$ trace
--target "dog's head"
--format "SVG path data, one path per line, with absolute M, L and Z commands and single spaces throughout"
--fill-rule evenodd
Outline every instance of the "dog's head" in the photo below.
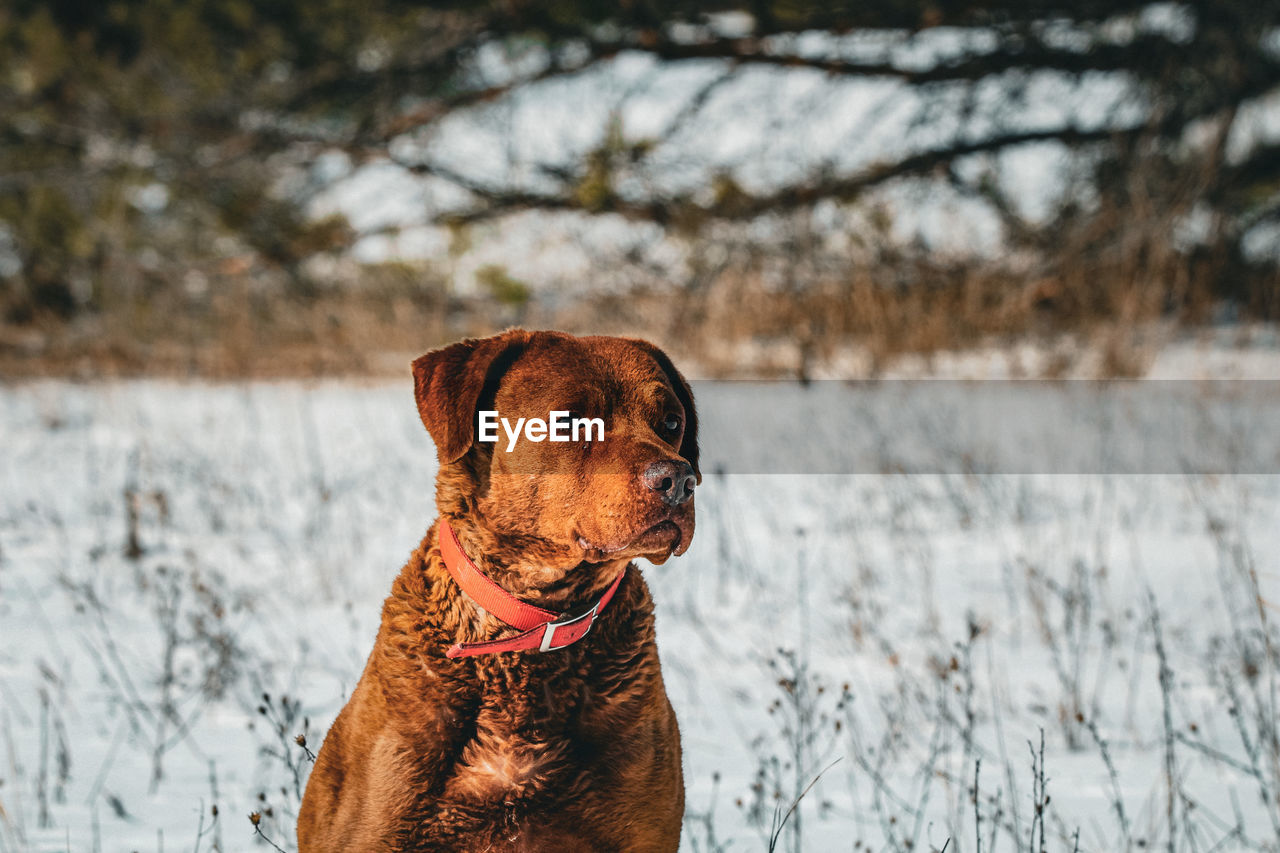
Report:
M 443 482 L 466 484 L 462 502 L 472 519 L 506 542 L 524 542 L 544 553 L 551 549 L 568 563 L 599 563 L 642 556 L 658 564 L 688 548 L 694 531 L 694 486 L 702 479 L 698 467 L 697 418 L 688 384 L 661 350 L 645 341 L 610 337 L 576 337 L 561 333 L 514 330 L 489 338 L 463 341 L 421 356 L 413 365 L 419 413 L 437 448 Z M 549 422 L 558 411 L 569 415 L 558 417 L 557 433 L 571 435 L 569 441 L 556 441 L 530 420 Z M 510 434 L 525 419 L 514 442 Z

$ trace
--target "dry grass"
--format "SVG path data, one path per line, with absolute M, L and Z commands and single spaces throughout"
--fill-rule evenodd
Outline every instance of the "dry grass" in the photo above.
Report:
M 1234 267 L 1145 245 L 1121 250 L 1089 243 L 1102 238 L 1090 229 L 1068 241 L 1050 263 L 942 262 L 912 251 L 790 265 L 785 258 L 748 256 L 682 282 L 653 281 L 624 293 L 602 292 L 568 300 L 522 290 L 521 300 L 451 294 L 446 283 L 425 269 L 394 265 L 361 268 L 358 281 L 303 292 L 236 270 L 212 280 L 197 296 L 171 286 L 99 306 L 69 321 L 42 315 L 23 325 L 0 325 L 0 377 L 54 376 L 86 379 L 145 375 L 220 379 L 331 376 L 396 376 L 423 350 L 461 337 L 490 334 L 513 324 L 570 331 L 645 336 L 699 367 L 701 375 L 802 376 L 855 347 L 872 376 L 900 357 L 1072 334 L 1100 354 L 1099 371 L 1106 376 L 1135 376 L 1144 367 L 1139 329 L 1158 320 L 1193 326 L 1207 322 L 1228 290 L 1242 315 L 1275 317 L 1280 271 Z M 1072 356 L 1064 353 L 1061 363 L 1044 368 L 1050 375 L 1069 369 Z
M 1161 320 L 1194 328 L 1211 320 L 1217 301 L 1211 281 L 1194 278 L 1187 268 L 1170 261 L 1154 272 L 1139 273 L 1123 265 L 1108 270 L 1069 265 L 1048 273 L 1020 272 L 987 264 L 940 266 L 921 260 L 903 259 L 896 263 L 852 269 L 802 288 L 779 289 L 753 270 L 727 274 L 692 296 L 676 324 L 677 337 L 707 342 L 702 330 L 715 329 L 720 341 L 785 342 L 787 355 L 774 370 L 806 376 L 813 364 L 828 361 L 852 343 L 866 352 L 873 375 L 905 354 L 930 354 L 1027 339 L 1053 339 L 1065 334 L 1089 341 L 1102 356 L 1101 371 L 1107 376 L 1133 376 L 1142 370 L 1142 330 Z M 1260 295 L 1280 287 L 1280 277 L 1273 272 L 1241 285 L 1250 294 Z M 704 346 L 698 354 L 715 366 L 712 348 Z

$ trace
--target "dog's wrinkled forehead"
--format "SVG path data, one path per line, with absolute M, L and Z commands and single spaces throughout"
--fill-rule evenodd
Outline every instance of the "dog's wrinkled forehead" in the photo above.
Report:
M 499 379 L 494 390 L 494 404 L 499 411 L 535 410 L 552 406 L 579 414 L 602 416 L 662 406 L 676 394 L 671 378 L 649 351 L 634 342 L 615 338 L 574 338 L 546 336 L 534 338 Z

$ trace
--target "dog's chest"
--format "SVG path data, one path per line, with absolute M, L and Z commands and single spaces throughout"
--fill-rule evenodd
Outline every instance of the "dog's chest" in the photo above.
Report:
M 647 776 L 654 757 L 647 722 L 656 704 L 656 656 L 644 654 L 649 635 L 630 625 L 608 625 L 624 634 L 625 642 L 603 631 L 584 644 L 553 656 L 519 658 L 514 666 L 505 656 L 475 659 L 449 679 L 435 682 L 426 690 L 433 717 L 446 720 L 435 739 L 423 729 L 413 751 L 420 757 L 413 782 L 403 787 L 420 792 L 398 822 L 404 849 L 488 850 L 555 849 L 615 849 L 616 828 L 610 825 L 606 806 L 624 780 Z
M 584 777 L 590 775 L 603 755 L 594 732 L 598 731 L 615 699 L 587 691 L 567 689 L 551 680 L 540 686 L 484 697 L 476 714 L 471 735 L 462 745 L 445 787 L 449 795 L 479 805 L 503 805 L 564 796 L 580 786 Z
M 482 808 L 516 805 L 537 798 L 541 798 L 561 788 L 574 769 L 566 759 L 567 748 L 563 742 L 534 742 L 508 734 L 480 733 L 477 738 L 468 743 L 446 786 L 447 797 Z
M 591 757 L 584 741 L 557 733 L 491 728 L 479 719 L 474 736 L 467 740 L 455 762 L 445 772 L 439 795 L 421 798 L 402 824 L 423 849 L 469 850 L 502 851 L 542 850 L 558 846 L 562 849 L 598 849 L 577 825 L 580 807 L 593 796 L 585 795 L 600 783 L 600 764 Z M 411 842 L 405 849 L 416 849 Z
M 436 839 L 483 835 L 495 845 L 492 849 L 523 849 L 518 845 L 551 832 L 555 837 L 585 831 L 574 816 L 596 798 L 592 791 L 609 789 L 613 774 L 630 760 L 615 753 L 619 744 L 601 733 L 613 732 L 611 712 L 618 704 L 616 694 L 577 691 L 576 695 L 555 677 L 536 683 L 504 684 L 502 692 L 469 697 L 470 713 L 459 711 L 452 729 L 467 731 L 446 757 L 434 770 L 435 783 L 421 786 L 437 793 L 419 798 L 406 823 Z M 590 849 L 591 845 L 580 845 L 564 849 Z

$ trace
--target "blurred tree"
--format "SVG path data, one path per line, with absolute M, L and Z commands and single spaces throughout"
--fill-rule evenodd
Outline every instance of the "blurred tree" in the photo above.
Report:
M 1175 229 L 1195 212 L 1206 225 L 1195 251 L 1226 294 L 1241 270 L 1241 242 L 1249 231 L 1280 224 L 1280 146 L 1273 137 L 1236 141 L 1238 118 L 1280 94 L 1280 0 L 1203 0 L 1155 4 L 1130 0 L 875 0 L 871 2 L 683 2 L 679 0 L 417 3 L 279 0 L 110 0 L 99 2 L 11 0 L 0 12 L 0 292 L 9 320 L 102 307 L 182 280 L 186 271 L 237 259 L 306 293 L 308 258 L 347 247 L 353 234 L 341 221 L 314 222 L 304 214 L 307 200 L 324 185 L 305 169 L 323 152 L 338 148 L 358 163 L 389 157 L 415 172 L 457 184 L 471 201 L 445 218 L 460 224 L 529 209 L 609 212 L 694 234 L 711 222 L 737 221 L 855 200 L 869 189 L 905 178 L 932 176 L 993 206 L 1015 245 L 1041 250 L 1064 241 L 1086 255 L 1168 253 Z M 835 82 L 853 79 L 901 81 L 939 104 L 937 143 L 851 170 L 830 163 L 760 188 L 723 169 L 686 188 L 664 180 L 663 138 L 630 138 L 615 118 L 599 130 L 599 143 L 572 162 L 533 163 L 506 179 L 463 172 L 409 142 L 445 117 L 614 60 L 622 54 L 648 55 L 664 67 L 714 63 L 722 72 L 691 93 L 665 133 L 670 138 L 705 109 L 715 90 L 751 68 L 807 69 Z M 980 158 L 1046 140 L 1082 153 L 1093 177 L 1089 204 L 1066 203 L 1049 227 L 1020 216 Z M 1043 73 L 1078 79 L 1109 74 L 1127 88 L 1133 107 L 1087 125 L 991 120 L 1027 112 L 1029 86 Z M 948 35 L 926 51 L 911 50 L 922 32 Z M 997 109 L 981 108 L 996 92 Z
M 309 255 L 343 246 L 350 236 L 339 221 L 311 222 L 302 210 L 311 187 L 282 187 L 297 166 L 304 165 L 330 142 L 350 140 L 386 109 L 386 104 L 412 92 L 437 92 L 460 68 L 460 52 L 475 42 L 475 16 L 451 11 L 447 3 L 425 8 L 396 3 L 215 0 L 120 0 L 97 2 L 15 0 L 0 11 L 0 228 L 7 231 L 11 257 L 0 282 L 9 319 L 24 319 L 43 309 L 63 314 L 134 298 L 138 289 L 176 284 L 194 267 L 244 255 L 305 288 L 302 263 Z

